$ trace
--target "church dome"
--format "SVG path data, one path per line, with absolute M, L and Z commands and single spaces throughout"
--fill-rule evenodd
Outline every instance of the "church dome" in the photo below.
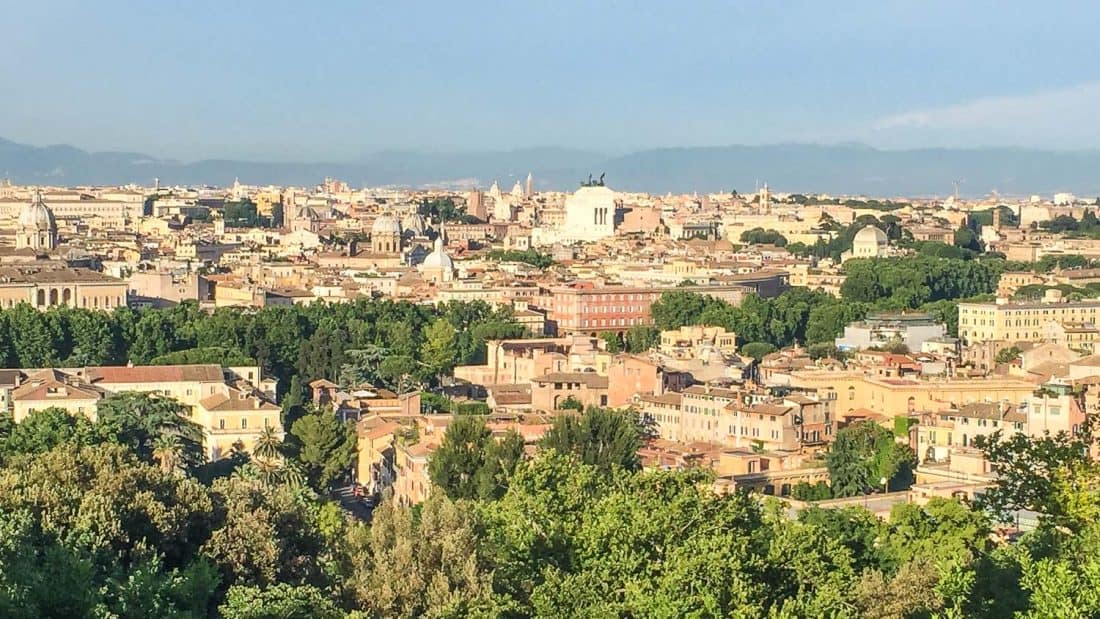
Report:
M 401 235 L 402 231 L 401 225 L 396 218 L 387 214 L 378 216 L 373 223 L 371 230 L 371 234 L 388 234 Z
M 436 238 L 433 251 L 426 256 L 421 266 L 424 269 L 441 269 L 444 271 L 453 271 L 454 267 L 454 261 L 445 251 L 443 243 L 443 236 L 442 233 Z
M 428 269 L 433 269 L 454 270 L 454 261 L 445 251 L 438 247 L 426 256 L 422 264 L 423 268 Z
M 297 210 L 296 217 L 297 219 L 302 220 L 316 221 L 318 218 L 316 212 L 311 208 L 307 206 L 303 205 Z
M 19 220 L 19 225 L 22 229 L 51 230 L 56 229 L 56 222 L 53 213 L 43 201 L 40 194 L 36 194 L 32 202 L 24 206 L 20 213 Z

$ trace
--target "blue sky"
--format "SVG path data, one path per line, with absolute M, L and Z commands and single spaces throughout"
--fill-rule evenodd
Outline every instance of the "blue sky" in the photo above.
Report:
M 97 1 L 2 0 L 6 40 L 0 58 L 0 136 L 34 144 L 67 143 L 94 150 L 132 150 L 185 159 L 239 157 L 275 160 L 347 160 L 378 149 L 459 151 L 554 146 L 617 152 L 659 146 L 858 141 L 882 147 L 1011 145 L 1050 148 L 1100 148 L 1100 32 L 1100 2 L 803 1 L 793 0 L 707 2 L 530 0 L 525 2 L 361 1 L 357 2 Z

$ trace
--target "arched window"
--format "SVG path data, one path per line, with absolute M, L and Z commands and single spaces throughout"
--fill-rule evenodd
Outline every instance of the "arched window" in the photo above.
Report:
M 72 289 L 68 288 L 64 288 L 62 294 L 62 303 L 65 305 L 70 305 L 72 302 Z
M 51 289 L 49 293 L 49 305 L 54 306 L 58 304 L 58 293 L 57 289 Z
M 41 306 L 45 305 L 46 301 L 45 290 L 39 289 L 36 296 L 36 305 Z

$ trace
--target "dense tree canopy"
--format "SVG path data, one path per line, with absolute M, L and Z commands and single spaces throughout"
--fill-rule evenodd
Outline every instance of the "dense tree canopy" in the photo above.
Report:
M 449 222 L 453 221 L 465 224 L 476 223 L 481 223 L 479 219 L 467 213 L 465 206 L 457 206 L 453 198 L 448 197 L 424 198 L 418 208 L 418 214 L 437 222 Z
M 2 448 L 3 453 L 8 456 L 23 454 L 35 454 L 45 452 L 65 443 L 80 445 L 90 445 L 99 442 L 97 430 L 87 418 L 74 416 L 63 409 L 51 407 L 30 413 L 20 424 L 9 426 Z
M 845 280 L 841 288 L 842 297 L 849 302 L 878 303 L 879 306 L 892 305 L 899 309 L 915 309 L 926 303 L 942 300 L 964 298 L 994 292 L 1005 263 L 999 260 L 966 260 L 944 259 L 918 256 L 901 258 L 866 258 L 850 260 L 844 263 Z
M 316 408 L 311 410 L 294 422 L 291 428 L 292 443 L 290 447 L 305 468 L 311 482 L 320 490 L 325 490 L 350 468 L 356 449 L 356 435 L 352 425 L 342 423 L 329 408 Z
M 239 227 L 243 228 L 256 227 L 273 227 L 273 216 L 265 216 L 258 213 L 257 205 L 247 198 L 237 201 L 229 201 L 224 204 L 222 214 L 227 228 Z
M 245 355 L 238 350 L 219 346 L 211 346 L 211 347 L 195 348 L 171 352 L 150 359 L 149 365 L 217 364 L 226 367 L 256 365 L 256 360 Z
M 783 508 L 743 492 L 715 493 L 707 470 L 634 471 L 611 453 L 628 426 L 611 412 L 591 412 L 560 432 L 558 444 L 529 460 L 521 458 L 523 443 L 512 440 L 510 464 L 498 466 L 485 457 L 496 443 L 474 416 L 444 441 L 470 457 L 441 460 L 473 472 L 471 479 L 493 479 L 490 493 L 468 483 L 457 500 L 438 490 L 422 505 L 407 508 L 386 500 L 375 510 L 370 527 L 346 517 L 339 508 L 303 485 L 265 479 L 249 464 L 205 487 L 188 474 L 139 460 L 136 443 L 80 445 L 85 439 L 64 430 L 48 451 L 11 454 L 0 468 L 0 611 L 4 616 L 236 617 L 249 618 L 629 616 L 924 617 L 1090 617 L 1100 612 L 1095 573 L 1100 573 L 1100 468 L 1082 456 L 1080 439 L 1054 438 L 1031 447 L 1017 442 L 985 446 L 1002 479 L 992 489 L 1009 503 L 1043 510 L 1039 529 L 1008 545 L 989 536 L 998 504 L 986 513 L 954 500 L 933 499 L 925 505 L 901 504 L 883 521 L 858 506 L 805 509 L 792 520 Z M 878 433 L 865 430 L 843 441 L 869 445 L 864 463 L 876 475 L 893 460 L 880 454 Z M 40 427 L 65 427 L 55 420 Z
M 749 294 L 738 307 L 714 297 L 683 291 L 665 292 L 653 305 L 651 310 L 657 330 L 677 329 L 686 325 L 705 325 L 720 326 L 735 333 L 742 347 L 751 342 L 763 343 L 779 348 L 797 344 L 812 344 L 822 342 L 832 342 L 849 322 L 864 318 L 872 304 L 839 302 L 828 293 L 800 288 L 793 288 L 770 300 Z
M 203 439 L 201 427 L 188 419 L 189 409 L 174 399 L 141 392 L 123 392 L 110 395 L 99 401 L 96 408 L 97 418 L 96 426 L 100 434 L 108 440 L 129 446 L 140 459 L 146 462 L 156 462 L 167 470 L 181 469 L 194 471 L 206 461 L 202 446 Z
M 779 247 L 785 247 L 789 241 L 779 232 L 770 229 L 766 230 L 762 228 L 754 228 L 743 232 L 740 236 L 740 241 L 749 244 L 772 245 Z
M 489 259 L 507 262 L 522 262 L 541 269 L 545 269 L 551 266 L 554 262 L 553 258 L 549 255 L 534 249 L 521 250 L 507 249 L 495 249 L 488 252 L 487 256 Z
M 543 448 L 574 455 L 583 463 L 596 466 L 603 470 L 619 467 L 630 470 L 636 470 L 640 464 L 637 452 L 642 444 L 642 435 L 637 416 L 629 412 L 592 407 L 578 415 L 562 415 L 555 418 L 552 426 L 543 437 L 541 444 Z
M 657 345 L 660 338 L 660 331 L 655 327 L 644 325 L 637 325 L 629 328 L 625 337 L 625 348 L 628 353 L 644 353 Z
M 891 489 L 908 488 L 912 483 L 912 470 L 915 466 L 915 456 L 909 448 L 895 442 L 893 433 L 873 422 L 862 422 L 840 429 L 836 434 L 826 458 L 833 494 L 839 497 L 860 495 L 871 491 L 884 489 L 884 484 Z
M 626 348 L 623 340 L 616 332 L 610 331 L 603 331 L 598 334 L 599 339 L 604 343 L 605 349 L 608 352 L 613 354 L 621 352 Z
M 434 380 L 437 369 L 483 361 L 488 338 L 522 337 L 526 330 L 515 322 L 510 307 L 494 308 L 483 302 L 457 302 L 431 306 L 385 300 L 364 299 L 345 304 L 274 307 L 248 311 L 225 307 L 208 314 L 189 302 L 169 309 L 98 311 L 60 307 L 41 312 L 26 305 L 0 310 L 0 366 L 25 368 L 66 366 L 217 362 L 230 365 L 253 360 L 278 379 L 281 390 L 287 390 L 295 374 L 305 383 L 321 377 L 337 382 L 346 364 L 355 362 L 346 351 L 379 348 L 389 357 L 419 358 L 428 336 L 442 333 L 427 328 L 442 319 L 455 330 L 453 343 L 444 355 L 438 339 L 433 345 L 439 351 L 434 367 L 418 365 L 408 373 L 419 382 Z
M 507 482 L 524 454 L 523 438 L 513 431 L 498 440 L 494 438 L 483 417 L 477 416 L 463 416 L 455 419 L 448 427 L 439 448 L 434 452 L 429 463 L 429 474 L 434 486 L 453 499 L 493 498 L 499 496 L 507 486 Z

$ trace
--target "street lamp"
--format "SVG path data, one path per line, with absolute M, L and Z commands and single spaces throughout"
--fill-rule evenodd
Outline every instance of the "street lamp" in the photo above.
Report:
M 884 476 L 880 478 L 880 484 L 882 485 L 884 494 L 888 493 L 887 487 L 888 479 Z

